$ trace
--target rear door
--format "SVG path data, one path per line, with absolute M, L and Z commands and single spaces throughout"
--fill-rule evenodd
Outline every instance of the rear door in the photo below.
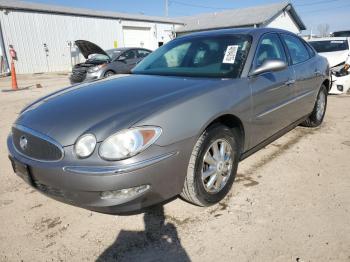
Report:
M 281 34 L 281 37 L 289 53 L 291 66 L 295 74 L 296 80 L 295 86 L 293 87 L 294 93 L 293 106 L 295 114 L 294 121 L 305 116 L 310 113 L 313 109 L 315 101 L 316 96 L 322 80 L 320 70 L 322 70 L 318 68 L 318 62 L 312 49 L 310 51 L 304 42 L 296 36 L 288 34 Z
M 253 145 L 256 145 L 268 138 L 291 123 L 294 117 L 293 109 L 290 105 L 290 101 L 293 97 L 294 73 L 288 66 L 287 68 L 277 72 L 266 72 L 259 75 L 250 77 L 250 85 L 252 92 L 252 102 L 253 106 L 252 125 L 255 131 L 251 141 Z M 286 53 L 280 38 L 276 33 L 269 33 L 262 36 L 258 45 L 252 67 L 252 70 L 258 68 L 267 60 L 281 60 L 288 63 L 288 61 Z

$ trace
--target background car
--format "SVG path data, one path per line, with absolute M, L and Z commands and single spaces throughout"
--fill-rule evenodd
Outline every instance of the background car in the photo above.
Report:
M 107 50 L 105 51 L 95 44 L 85 40 L 78 40 L 74 42 L 84 57 L 87 59 L 85 62 L 77 64 L 73 67 L 70 77 L 70 81 L 72 84 L 86 81 L 90 81 L 107 77 L 116 74 L 125 74 L 130 73 L 130 70 L 140 61 L 153 51 L 142 48 L 119 48 Z
M 348 92 L 350 89 L 350 73 L 349 68 L 346 64 L 349 58 L 350 54 L 350 38 L 344 37 L 332 37 L 328 38 L 316 38 L 308 41 L 321 56 L 324 56 L 328 60 L 330 67 L 332 75 L 332 87 L 329 93 L 332 94 L 340 94 Z
M 347 31 L 336 31 L 331 34 L 331 36 L 336 37 L 350 37 L 350 30 L 345 30 Z
M 130 75 L 98 81 L 83 86 L 77 85 L 62 90 L 37 101 L 23 110 L 14 124 L 7 141 L 10 156 L 15 172 L 36 189 L 53 198 L 71 204 L 104 213 L 118 213 L 135 211 L 173 198 L 178 195 L 192 203 L 201 206 L 209 206 L 217 203 L 227 195 L 234 181 L 239 161 L 249 156 L 300 124 L 307 127 L 315 127 L 321 124 L 325 116 L 329 83 L 329 68 L 327 60 L 319 55 L 304 41 L 296 35 L 286 31 L 268 28 L 229 30 L 216 30 L 191 34 L 174 39 L 151 54 L 135 67 Z

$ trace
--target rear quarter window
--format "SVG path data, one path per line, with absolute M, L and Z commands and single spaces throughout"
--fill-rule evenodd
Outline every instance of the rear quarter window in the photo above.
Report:
M 309 53 L 310 57 L 314 57 L 316 53 L 314 49 L 312 48 L 314 47 L 310 47 L 312 46 L 307 43 L 308 42 L 303 41 L 303 42 Z
M 283 34 L 282 33 L 282 38 L 286 45 L 292 60 L 292 64 L 296 64 L 301 63 L 309 59 L 310 57 L 309 51 L 308 51 L 306 47 L 301 40 L 297 37 L 291 35 Z

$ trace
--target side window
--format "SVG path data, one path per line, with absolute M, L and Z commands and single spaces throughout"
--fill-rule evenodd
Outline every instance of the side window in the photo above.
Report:
M 170 50 L 164 54 L 164 57 L 167 67 L 180 67 L 189 49 L 191 44 L 189 43 L 184 43 Z
M 146 50 L 139 49 L 138 51 L 137 49 L 137 57 L 139 58 L 143 58 L 147 56 L 149 53 L 150 55 L 150 52 Z
M 307 43 L 304 41 L 303 42 L 307 49 L 309 53 L 310 57 L 314 57 L 315 56 L 315 52 L 313 48 Z
M 297 64 L 305 61 L 309 59 L 310 57 L 309 53 L 305 46 L 301 41 L 301 40 L 294 36 L 285 34 L 282 34 L 282 37 L 289 51 L 292 61 L 293 64 Z
M 126 60 L 130 59 L 134 59 L 136 57 L 135 52 L 134 50 L 128 50 L 130 51 L 126 51 L 124 54 L 124 55 L 126 58 Z
M 266 60 L 281 60 L 287 62 L 287 59 L 284 51 L 283 46 L 277 34 L 268 34 L 264 36 L 263 37 L 261 41 L 260 41 L 255 59 L 254 65 L 257 67 L 261 66 Z

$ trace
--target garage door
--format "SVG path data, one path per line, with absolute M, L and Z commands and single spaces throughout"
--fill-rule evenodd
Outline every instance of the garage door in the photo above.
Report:
M 151 40 L 151 33 L 150 28 L 140 27 L 123 27 L 124 45 L 126 47 L 140 47 L 152 49 Z

